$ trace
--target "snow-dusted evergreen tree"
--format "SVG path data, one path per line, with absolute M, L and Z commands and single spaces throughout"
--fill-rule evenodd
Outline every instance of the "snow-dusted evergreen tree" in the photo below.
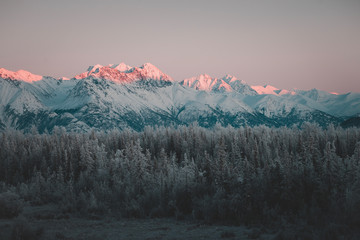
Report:
M 300 128 L 271 128 L 264 126 L 235 128 L 218 126 L 210 130 L 198 126 L 162 127 L 146 127 L 142 133 L 129 130 L 122 131 L 79 133 L 68 133 L 60 128 L 55 128 L 53 134 L 25 133 L 14 131 L 0 133 L 0 190 L 14 189 L 23 199 L 34 204 L 54 203 L 71 211 L 98 213 L 119 212 L 124 216 L 181 216 L 185 214 L 209 221 L 229 221 L 235 223 L 255 223 L 261 221 L 270 221 L 281 217 L 301 216 L 307 221 L 319 221 L 326 216 L 332 216 L 337 219 L 355 224 L 360 222 L 358 216 L 353 212 L 360 213 L 360 130 L 356 128 L 344 129 L 332 126 L 327 129 L 311 124 L 305 124 Z

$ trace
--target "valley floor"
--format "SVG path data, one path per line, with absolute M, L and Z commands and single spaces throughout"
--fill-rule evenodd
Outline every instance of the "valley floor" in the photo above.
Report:
M 276 233 L 256 228 L 251 229 L 243 226 L 233 226 L 207 225 L 184 220 L 177 220 L 168 218 L 156 219 L 127 219 L 121 218 L 117 219 L 113 217 L 98 218 L 94 216 L 85 218 L 66 215 L 60 213 L 52 206 L 29 207 L 29 206 L 24 209 L 22 216 L 15 219 L 0 219 L 0 239 L 45 239 L 82 240 L 129 239 L 165 240 L 188 239 L 273 239 L 276 235 Z

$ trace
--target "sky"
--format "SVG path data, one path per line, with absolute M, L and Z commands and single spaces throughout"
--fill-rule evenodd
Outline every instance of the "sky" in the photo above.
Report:
M 21 69 L 27 70 L 35 74 L 59 77 L 71 77 L 86 70 L 89 65 L 101 64 L 105 65 L 123 62 L 132 66 L 140 66 L 148 61 L 176 80 L 180 80 L 205 73 L 217 78 L 229 74 L 245 81 L 251 85 L 260 85 L 269 84 L 279 88 L 318 89 L 333 92 L 345 93 L 351 91 L 360 93 L 360 0 L 180 0 L 52 0 L 0 0 L 0 67 L 15 71 Z

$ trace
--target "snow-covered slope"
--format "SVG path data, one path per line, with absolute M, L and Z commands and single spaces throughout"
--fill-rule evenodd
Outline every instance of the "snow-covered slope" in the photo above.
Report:
M 98 65 L 90 66 L 87 71 L 76 76 L 70 80 L 39 76 L 23 71 L 15 73 L 1 68 L 0 87 L 0 129 L 12 128 L 28 130 L 34 126 L 40 131 L 51 130 L 56 126 L 62 126 L 71 131 L 87 131 L 93 128 L 100 130 L 122 129 L 129 127 L 139 131 L 147 125 L 185 125 L 195 122 L 204 127 L 211 127 L 218 123 L 224 125 L 240 126 L 264 124 L 270 126 L 289 126 L 307 121 L 316 122 L 322 125 L 341 123 L 343 116 L 350 116 L 360 112 L 360 94 L 352 93 L 341 95 L 337 95 L 316 90 L 304 91 L 297 90 L 293 91 L 281 90 L 268 85 L 251 87 L 245 82 L 229 75 L 219 79 L 204 75 L 177 82 L 153 65 L 148 63 L 138 67 L 132 67 L 122 63 L 104 66 Z
M 296 90 L 294 94 L 287 94 L 282 96 L 288 99 L 288 100 L 304 104 L 313 108 L 318 109 L 336 117 L 350 117 L 356 115 L 360 113 L 360 93 L 354 93 L 340 94 L 330 93 L 315 89 L 306 91 L 302 90 Z
M 251 86 L 258 94 L 263 95 L 272 95 L 281 96 L 281 99 L 306 106 L 315 109 L 319 110 L 331 115 L 338 117 L 348 117 L 356 115 L 360 113 L 360 93 L 356 93 L 338 94 L 338 93 L 322 91 L 317 89 L 305 90 L 299 90 L 297 89 L 293 90 L 279 89 L 275 87 L 268 85 L 263 86 Z
M 297 93 L 293 90 L 279 89 L 273 86 L 269 85 L 265 85 L 263 86 L 259 85 L 257 86 L 251 86 L 251 88 L 255 90 L 258 94 L 267 94 L 278 95 L 282 95 L 289 94 L 294 95 Z
M 222 78 L 213 78 L 206 74 L 203 74 L 196 77 L 185 79 L 181 82 L 182 85 L 187 86 L 193 88 L 197 90 L 209 91 L 218 92 L 230 92 L 234 91 L 242 94 L 251 95 L 257 95 L 256 91 L 249 86 L 245 81 L 237 79 L 235 76 L 227 75 Z

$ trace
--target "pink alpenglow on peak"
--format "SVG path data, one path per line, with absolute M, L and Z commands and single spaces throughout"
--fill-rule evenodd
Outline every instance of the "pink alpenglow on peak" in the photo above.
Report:
M 225 80 L 225 82 L 230 83 L 236 82 L 240 82 L 242 84 L 248 84 L 243 80 L 237 79 L 237 78 L 231 75 L 227 74 L 226 76 L 221 79 Z
M 293 90 L 290 91 L 285 89 L 281 89 L 283 90 L 279 90 L 278 95 L 296 95 L 296 92 Z
M 279 89 L 273 86 L 269 85 L 266 85 L 262 86 L 251 86 L 252 90 L 253 88 L 257 93 L 261 95 L 265 94 L 278 95 L 295 95 L 296 93 L 295 91 L 291 91 L 284 89 Z
M 107 66 L 97 65 L 88 67 L 88 71 L 75 76 L 76 79 L 82 79 L 86 78 L 90 76 L 98 78 L 110 80 L 119 83 L 127 83 L 136 81 L 141 80 L 156 80 L 173 81 L 173 79 L 169 76 L 160 71 L 157 67 L 149 63 L 144 64 L 140 67 L 132 67 L 122 63 L 119 64 L 110 64 Z
M 186 79 L 185 78 L 182 82 L 182 85 L 190 87 L 198 90 L 211 91 L 212 91 L 218 79 L 212 77 L 206 74 L 202 74 L 198 76 Z
M 145 77 L 146 75 L 148 79 L 165 80 L 173 81 L 173 79 L 169 76 L 161 72 L 157 67 L 150 63 L 146 63 L 140 67 L 138 71 L 140 71 Z
M 270 85 L 266 85 L 264 86 L 250 86 L 259 94 L 267 94 L 278 95 L 277 91 L 279 90 L 279 89 Z
M 78 79 L 82 79 L 87 77 L 89 76 L 96 71 L 97 71 L 97 69 L 101 68 L 104 66 L 97 64 L 93 66 L 89 66 L 87 70 L 87 72 L 82 73 L 75 76 L 74 78 Z
M 0 77 L 4 79 L 18 80 L 31 83 L 31 82 L 43 80 L 43 76 L 33 74 L 27 71 L 23 70 L 19 70 L 15 72 L 2 68 L 0 68 Z
M 251 95 L 255 95 L 257 94 L 245 81 L 237 79 L 235 76 L 227 75 L 222 78 L 213 78 L 207 74 L 203 74 L 196 77 L 189 78 L 182 81 L 182 85 L 199 90 L 207 91 L 224 92 L 233 92 L 233 91 L 241 93 L 245 93 Z
M 121 72 L 125 72 L 129 71 L 132 67 L 122 62 L 123 63 L 117 64 L 109 64 L 108 67 L 116 69 Z
M 220 90 L 224 90 L 228 92 L 229 92 L 233 91 L 232 87 L 227 83 L 223 80 L 221 80 L 221 82 L 218 88 Z

